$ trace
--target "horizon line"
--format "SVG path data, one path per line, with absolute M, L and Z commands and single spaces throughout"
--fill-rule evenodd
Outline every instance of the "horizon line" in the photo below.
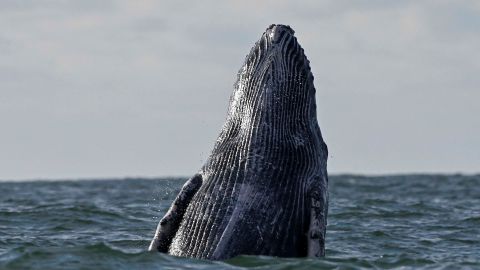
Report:
M 187 180 L 192 176 L 172 175 L 166 175 L 162 176 L 117 176 L 95 177 L 69 177 L 59 178 L 55 177 L 51 178 L 40 177 L 36 178 L 12 179 L 0 179 L 0 183 L 23 182 L 62 182 L 85 181 L 109 181 L 116 180 L 114 181 L 131 180 L 180 180 L 182 179 Z M 329 174 L 329 177 L 382 177 L 420 176 L 424 176 L 428 175 L 433 176 L 480 176 L 480 172 L 470 173 L 472 172 L 410 172 L 388 173 L 333 173 Z

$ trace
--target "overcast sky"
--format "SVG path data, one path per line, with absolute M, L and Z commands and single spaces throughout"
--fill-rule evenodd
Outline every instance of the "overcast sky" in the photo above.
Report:
M 300 1 L 197 1 L 109 1 L 87 0 L 70 1 L 2 0 L 0 6 L 0 179 L 75 178 L 141 176 L 190 176 L 198 170 L 209 154 L 225 118 L 229 98 L 237 72 L 251 47 L 270 23 L 288 24 L 293 28 L 310 61 L 315 78 L 319 123 L 330 152 L 328 167 L 330 173 L 361 173 L 370 174 L 422 172 L 471 173 L 480 171 L 480 1 Z

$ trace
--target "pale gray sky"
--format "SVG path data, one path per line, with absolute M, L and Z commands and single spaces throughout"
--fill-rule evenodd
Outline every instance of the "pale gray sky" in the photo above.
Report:
M 283 23 L 292 27 L 310 60 L 315 79 L 320 127 L 330 150 L 329 172 L 336 173 L 480 172 L 480 1 L 300 1 L 209 1 L 108 1 L 86 0 L 70 1 L 2 0 L 0 6 L 0 179 L 62 178 L 191 175 L 198 170 L 208 155 L 223 123 L 236 74 L 250 48 L 270 23 Z

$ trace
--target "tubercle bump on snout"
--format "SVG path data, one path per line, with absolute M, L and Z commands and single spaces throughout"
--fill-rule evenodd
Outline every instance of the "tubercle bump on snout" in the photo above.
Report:
M 294 35 L 295 31 L 288 25 L 278 24 L 272 24 L 268 27 L 267 27 L 266 31 L 274 29 L 274 28 L 277 29 L 284 31 L 288 31 L 291 35 Z
M 294 39 L 294 33 L 293 29 L 286 25 L 276 24 L 271 24 L 265 31 L 263 35 L 265 39 L 269 39 L 269 40 L 272 44 L 276 44 L 281 42 L 282 39 L 286 36 L 292 36 Z

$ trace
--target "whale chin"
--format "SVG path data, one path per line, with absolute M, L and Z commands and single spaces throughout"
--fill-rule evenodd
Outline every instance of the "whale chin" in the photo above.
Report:
M 238 73 L 236 82 L 230 100 L 230 105 L 227 121 L 240 122 L 242 127 L 258 124 L 259 114 L 253 112 L 261 112 L 261 115 L 275 114 L 275 117 L 264 118 L 263 121 L 275 121 L 279 118 L 289 119 L 281 122 L 289 126 L 289 121 L 301 122 L 307 125 L 316 124 L 316 112 L 314 78 L 310 68 L 310 64 L 292 29 L 288 26 L 279 24 L 272 24 L 265 31 L 246 57 L 245 61 Z

